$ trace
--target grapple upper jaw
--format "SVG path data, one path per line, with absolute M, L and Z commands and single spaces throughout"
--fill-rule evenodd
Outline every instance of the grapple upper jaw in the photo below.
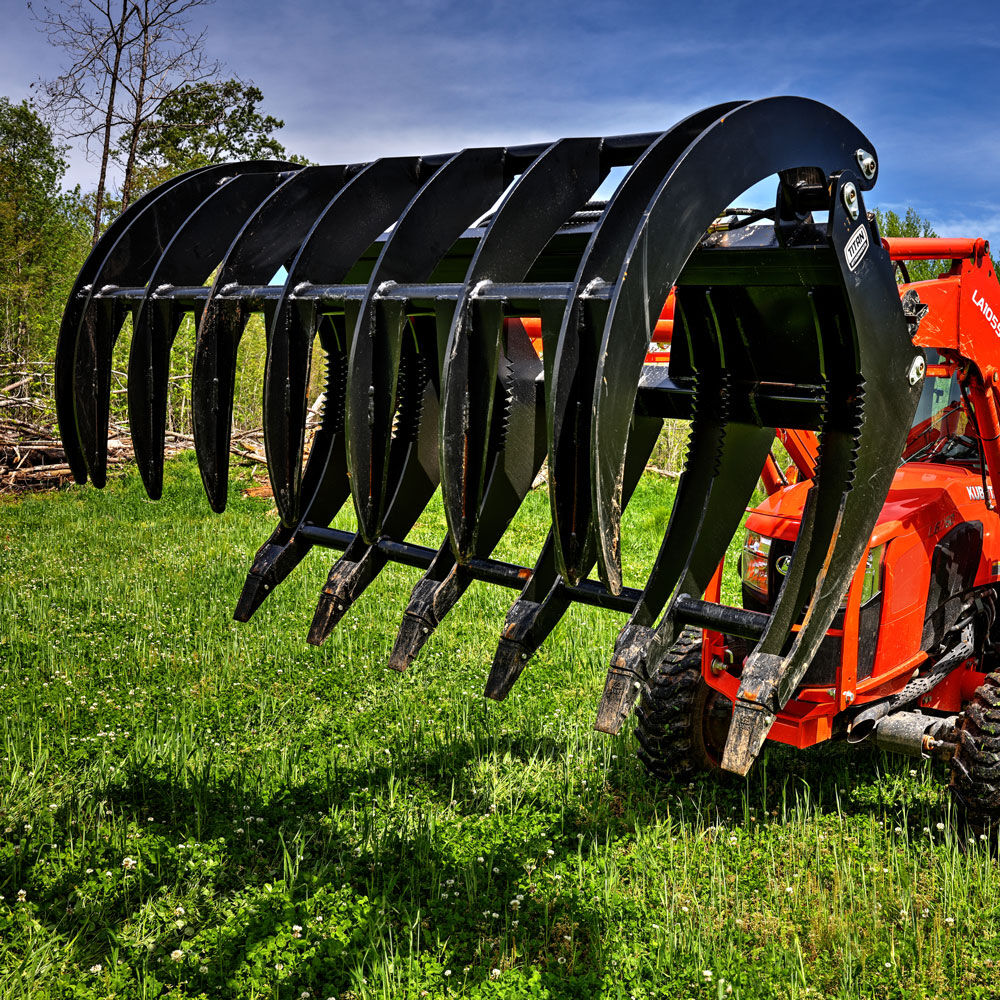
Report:
M 819 431 L 818 469 L 786 581 L 744 667 L 724 767 L 745 771 L 809 663 L 837 608 L 885 496 L 920 389 L 912 378 L 914 355 L 889 263 L 862 203 L 878 169 L 870 143 L 848 120 L 821 104 L 797 97 L 708 107 L 663 132 L 304 168 L 284 163 L 228 164 L 185 175 L 141 199 L 112 226 L 82 270 L 63 319 L 56 370 L 57 406 L 69 462 L 76 478 L 104 482 L 111 351 L 127 314 L 136 319 L 128 392 L 142 474 L 152 495 L 160 492 L 160 449 L 170 344 L 183 313 L 198 315 L 191 405 L 199 465 L 212 508 L 225 507 L 237 351 L 249 316 L 263 312 L 267 337 L 264 395 L 265 448 L 281 523 L 256 557 L 236 613 L 247 618 L 314 544 L 346 552 L 330 572 L 309 637 L 319 643 L 390 559 L 424 569 L 392 661 L 402 668 L 471 582 L 488 581 L 519 590 L 488 684 L 489 695 L 503 698 L 528 658 L 574 600 L 632 615 L 617 641 L 597 725 L 612 732 L 622 724 L 637 690 L 684 625 L 748 612 L 699 601 L 741 520 L 777 427 Z M 621 516 L 665 418 L 691 419 L 690 446 L 661 548 L 642 592 L 623 586 Z M 546 457 L 553 527 L 533 570 L 492 557 Z M 781 178 L 773 227 L 713 226 L 735 197 L 772 173 Z M 308 460 L 303 456 L 314 337 L 327 355 L 326 404 Z M 448 539 L 435 550 L 407 540 L 441 478 Z M 654 328 L 674 288 L 670 366 L 645 362 Z M 610 169 L 630 168 L 608 203 L 590 201 Z M 357 532 L 329 527 L 349 493 L 357 516 Z M 828 224 L 813 225 L 815 208 L 828 211 Z M 596 564 L 604 585 L 587 577 Z

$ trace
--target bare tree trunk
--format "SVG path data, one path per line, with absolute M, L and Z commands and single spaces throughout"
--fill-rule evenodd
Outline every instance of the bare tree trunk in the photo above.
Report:
M 214 0 L 121 0 L 121 13 L 116 15 L 117 0 L 53 0 L 52 5 L 28 10 L 40 29 L 69 56 L 69 66 L 57 79 L 41 82 L 44 106 L 64 139 L 85 139 L 88 153 L 99 149 L 99 167 L 93 219 L 93 243 L 100 237 L 110 162 L 126 159 L 123 199 L 126 206 L 132 199 L 142 128 L 165 97 L 186 85 L 216 76 L 219 64 L 207 61 L 203 53 L 204 29 L 199 32 L 188 30 L 192 12 Z
M 136 156 L 142 126 L 146 100 L 145 90 L 148 78 L 151 37 L 148 0 L 144 0 L 142 13 L 140 17 L 142 32 L 142 49 L 132 122 L 130 140 L 122 187 L 122 212 L 128 207 L 131 197 Z
M 115 106 L 122 54 L 125 42 L 125 29 L 129 18 L 128 0 L 122 0 L 121 16 L 116 29 L 112 25 L 111 36 L 114 42 L 114 58 L 110 75 L 108 95 L 104 123 L 98 183 L 95 200 L 94 222 L 92 243 L 96 244 L 100 236 L 108 164 L 111 148 Z M 110 0 L 106 9 L 109 22 L 111 22 Z

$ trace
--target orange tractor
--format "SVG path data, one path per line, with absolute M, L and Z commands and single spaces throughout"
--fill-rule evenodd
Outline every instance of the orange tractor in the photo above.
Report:
M 104 485 L 112 350 L 127 317 L 131 317 L 128 405 L 138 467 L 151 498 L 159 497 L 171 346 L 186 314 L 197 320 L 191 401 L 196 452 L 211 506 L 225 507 L 237 348 L 251 314 L 262 314 L 268 335 L 262 414 L 268 468 L 281 521 L 251 565 L 234 614 L 245 621 L 314 547 L 340 551 L 319 596 L 308 639 L 321 643 L 390 560 L 421 568 L 388 665 L 405 670 L 472 581 L 516 589 L 486 683 L 486 695 L 502 699 L 573 601 L 625 613 L 597 714 L 597 729 L 616 732 L 637 700 L 641 756 L 658 775 L 714 766 L 745 774 L 768 738 L 802 747 L 839 737 L 952 760 L 954 790 L 974 821 L 1000 820 L 1000 676 L 995 671 L 995 592 L 1000 573 L 993 481 L 1000 473 L 997 396 L 1000 293 L 984 241 L 883 241 L 863 202 L 879 174 L 873 143 L 843 116 L 816 101 L 785 97 L 717 104 L 664 131 L 325 166 L 256 162 L 210 166 L 173 179 L 130 206 L 97 244 L 71 292 L 61 328 L 56 371 L 57 406 L 66 455 L 77 481 Z M 626 587 L 621 566 L 622 514 L 667 418 L 691 421 L 688 451 L 662 544 L 642 588 Z M 545 464 L 553 524 L 532 567 L 497 561 L 492 553 Z M 742 607 L 720 602 L 721 564 L 762 475 L 770 496 L 750 513 L 740 562 Z M 436 548 L 414 544 L 407 536 L 439 487 L 449 530 Z M 307 453 L 304 444 L 314 342 L 325 360 L 322 421 Z M 952 259 L 952 272 L 934 281 L 897 285 L 895 270 L 915 258 Z M 743 191 L 775 175 L 773 209 L 730 209 Z M 354 532 L 329 527 L 348 500 L 358 519 Z M 593 200 L 617 169 L 623 176 L 606 202 Z

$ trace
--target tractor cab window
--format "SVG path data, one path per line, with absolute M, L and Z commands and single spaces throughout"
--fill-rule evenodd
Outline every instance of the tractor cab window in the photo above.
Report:
M 922 392 L 903 453 L 903 461 L 979 461 L 980 457 L 977 439 L 963 400 L 957 374 L 943 377 L 926 377 Z M 943 364 L 944 360 L 935 349 L 926 349 L 928 365 Z

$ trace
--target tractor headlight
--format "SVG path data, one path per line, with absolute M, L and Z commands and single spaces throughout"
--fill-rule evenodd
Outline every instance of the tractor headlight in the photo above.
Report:
M 749 530 L 743 548 L 741 563 L 743 584 L 757 592 L 764 597 L 768 598 L 768 564 L 771 545 L 771 539 Z
M 881 591 L 882 561 L 884 550 L 884 544 L 871 549 L 868 554 L 861 594 L 861 601 L 862 605 Z

